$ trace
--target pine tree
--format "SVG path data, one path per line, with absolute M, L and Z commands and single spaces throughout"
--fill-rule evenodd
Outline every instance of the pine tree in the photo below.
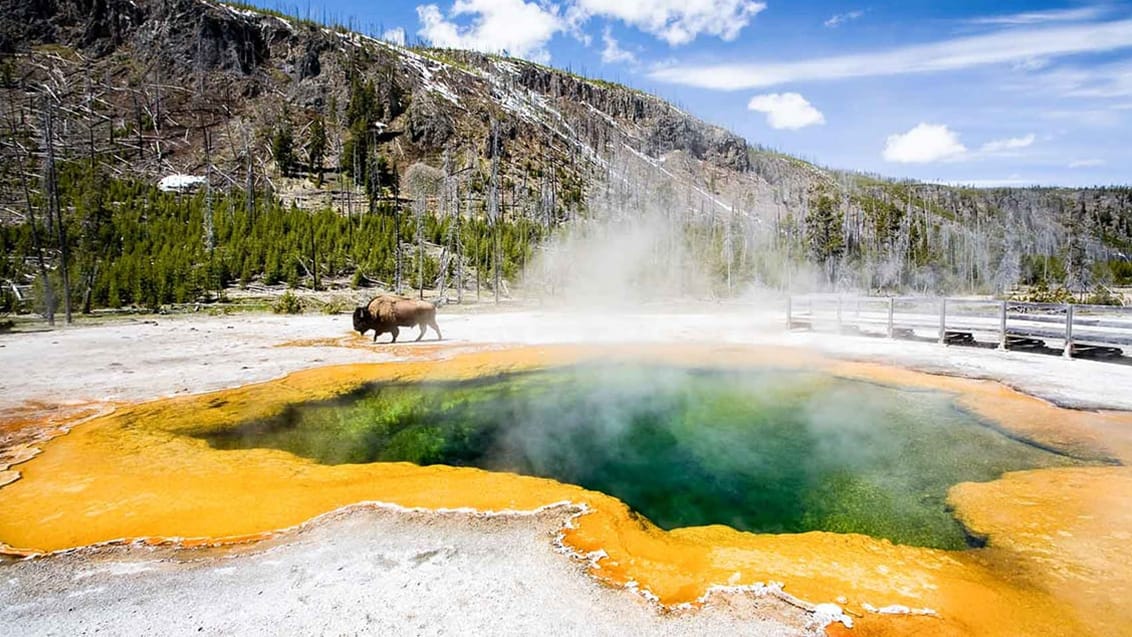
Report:
M 346 112 L 346 124 L 349 131 L 349 137 L 343 146 L 342 157 L 340 162 L 344 170 L 353 176 L 355 183 L 361 185 L 366 184 L 371 174 L 370 165 L 371 141 L 370 132 L 381 115 L 372 81 L 363 82 L 356 73 L 351 82 L 350 94 Z
M 832 283 L 835 279 L 838 262 L 844 251 L 844 238 L 842 232 L 843 217 L 833 196 L 821 192 L 808 212 L 805 222 L 809 239 L 809 252 L 814 261 L 823 266 L 828 282 Z
M 271 143 L 272 155 L 281 173 L 285 176 L 289 175 L 294 164 L 293 135 L 290 123 L 285 116 L 275 129 Z

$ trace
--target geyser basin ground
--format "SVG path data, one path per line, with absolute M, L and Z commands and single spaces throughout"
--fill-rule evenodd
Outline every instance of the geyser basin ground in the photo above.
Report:
M 824 531 L 860 533 L 905 544 L 947 549 L 965 549 L 969 538 L 944 504 L 948 488 L 963 481 L 993 481 L 1005 472 L 1082 464 L 1073 459 L 1010 438 L 954 406 L 952 396 L 929 390 L 904 390 L 817 373 L 767 369 L 719 370 L 625 364 L 574 366 L 455 382 L 372 384 L 339 399 L 289 406 L 277 415 L 202 435 L 218 449 L 275 448 L 327 464 L 409 461 L 416 464 L 466 466 L 551 478 L 615 496 L 664 529 L 722 524 L 743 531 L 769 533 Z
M 992 482 L 959 484 L 948 491 L 948 502 L 966 526 L 990 539 L 985 549 L 952 551 L 900 545 L 862 535 L 833 533 L 750 534 L 719 526 L 661 530 L 606 495 L 550 480 L 473 469 L 393 463 L 326 465 L 275 449 L 217 451 L 190 433 L 217 432 L 282 413 L 288 405 L 339 397 L 373 382 L 453 381 L 610 359 L 731 369 L 768 366 L 819 371 L 901 387 L 940 390 L 956 396 L 957 404 L 1018 436 L 1083 457 L 1132 460 L 1131 420 L 1127 414 L 1069 411 L 1014 392 L 996 383 L 927 375 L 884 366 L 828 360 L 802 350 L 710 345 L 662 347 L 528 347 L 456 356 L 438 349 L 414 350 L 447 360 L 324 368 L 296 373 L 281 380 L 208 394 L 124 407 L 112 415 L 88 422 L 47 443 L 42 454 L 16 467 L 24 477 L 0 490 L 0 541 L 28 550 L 50 551 L 122 538 L 195 538 L 187 543 L 258 538 L 353 503 L 376 500 L 408 507 L 530 511 L 565 500 L 588 509 L 562 531 L 562 546 L 581 554 L 601 555 L 590 571 L 600 580 L 616 586 L 634 582 L 667 604 L 696 601 L 712 586 L 783 582 L 788 593 L 812 602 L 838 602 L 855 617 L 855 634 L 1046 635 L 1127 634 L 1132 617 L 1125 601 L 1131 597 L 1132 476 L 1125 466 L 1066 467 L 1014 472 Z M 935 610 L 934 616 L 889 616 L 867 610 L 892 605 Z

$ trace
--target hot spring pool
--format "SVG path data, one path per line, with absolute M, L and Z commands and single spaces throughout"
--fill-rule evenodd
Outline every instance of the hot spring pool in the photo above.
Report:
M 721 524 L 745 531 L 765 533 L 824 531 L 861 533 L 899 543 L 948 549 L 969 547 L 968 538 L 945 506 L 947 488 L 962 481 L 991 481 L 1007 471 L 1083 464 L 1079 461 L 1011 439 L 953 404 L 951 396 L 939 392 L 898 389 L 816 373 L 774 370 L 719 371 L 637 365 L 593 365 L 550 369 L 467 381 L 375 384 L 335 400 L 289 406 L 279 415 L 203 436 L 215 449 L 277 448 L 327 464 L 403 461 L 477 467 L 556 479 L 613 495 L 662 528 Z

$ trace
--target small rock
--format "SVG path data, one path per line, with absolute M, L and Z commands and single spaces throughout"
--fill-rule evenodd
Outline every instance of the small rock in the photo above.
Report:
M 847 628 L 852 628 L 853 624 L 852 619 L 843 612 L 840 606 L 830 603 L 822 603 L 815 606 L 813 612 L 813 620 L 820 626 L 824 627 L 835 622 L 840 622 Z

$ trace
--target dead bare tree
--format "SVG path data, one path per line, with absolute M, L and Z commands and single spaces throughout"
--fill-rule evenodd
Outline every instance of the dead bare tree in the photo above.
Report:
M 20 141 L 16 120 L 14 104 L 9 99 L 9 118 L 10 140 L 16 155 L 16 170 L 18 174 L 26 208 L 28 221 L 30 227 L 40 281 L 44 288 L 45 302 L 45 316 L 49 325 L 55 326 L 54 308 L 55 304 L 55 298 L 53 286 L 46 263 L 43 245 L 39 235 L 39 225 L 36 215 L 26 171 L 27 167 L 27 160 L 30 154 Z
M 60 251 L 61 262 L 60 267 L 63 289 L 65 323 L 69 325 L 73 322 L 71 304 L 71 290 L 69 272 L 70 262 L 66 226 L 63 219 L 58 189 L 58 178 L 56 170 L 54 118 L 54 104 L 57 98 L 50 90 L 46 90 L 43 102 L 45 159 L 44 186 L 49 208 L 49 215 L 53 218 Z
M 453 244 L 453 236 L 456 225 L 454 217 L 458 216 L 458 203 L 455 199 L 455 178 L 453 174 L 451 156 L 446 150 L 443 159 L 444 173 L 441 191 L 440 204 L 440 217 L 447 223 L 444 242 L 442 249 L 437 286 L 439 296 L 445 296 L 447 285 L 447 277 Z
M 442 172 L 423 163 L 419 162 L 410 166 L 404 174 L 405 189 L 411 197 L 415 221 L 415 239 L 417 246 L 417 267 L 419 294 L 419 298 L 423 299 L 424 281 L 424 264 L 425 258 L 423 234 L 424 227 L 424 214 L 429 198 L 437 195 L 444 178 Z
M 490 187 L 489 188 L 489 207 L 488 211 L 493 241 L 492 259 L 493 263 L 493 283 L 494 301 L 497 305 L 500 301 L 500 287 L 501 271 L 500 257 L 501 245 L 500 224 L 499 179 L 500 147 L 498 121 L 493 119 L 491 125 L 491 154 L 492 158 Z

